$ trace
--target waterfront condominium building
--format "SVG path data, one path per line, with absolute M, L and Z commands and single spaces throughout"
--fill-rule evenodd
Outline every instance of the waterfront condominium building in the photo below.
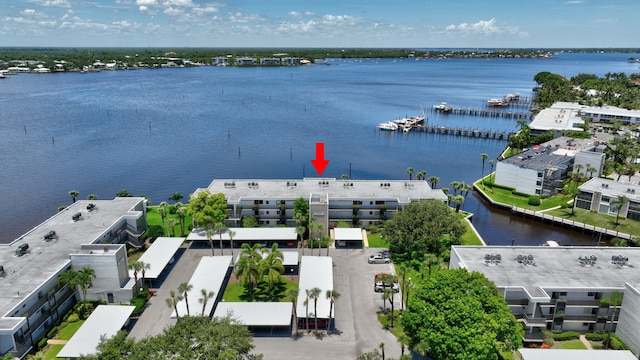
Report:
M 560 137 L 528 149 L 525 149 L 520 153 L 497 162 L 494 183 L 513 188 L 519 192 L 532 195 L 551 196 L 562 190 L 563 183 L 569 171 L 579 171 L 590 176 L 598 176 L 602 170 L 605 157 L 602 144 L 592 139 L 575 139 L 564 137 Z
M 580 192 L 576 198 L 575 207 L 613 216 L 640 221 L 640 186 L 629 182 L 622 182 L 601 178 L 593 178 L 580 186 L 579 187 Z
M 432 189 L 424 180 L 341 180 L 333 178 L 305 178 L 294 180 L 216 179 L 206 188 L 197 189 L 193 195 L 201 191 L 208 190 L 211 194 L 224 193 L 227 204 L 229 225 L 239 226 L 245 216 L 255 216 L 261 226 L 296 226 L 293 212 L 295 201 L 301 197 L 309 203 L 309 216 L 316 218 L 317 222 L 323 225 L 325 236 L 330 226 L 338 222 L 346 222 L 355 226 L 364 226 L 378 224 L 381 220 L 391 217 L 394 213 L 413 201 L 432 199 L 446 201 L 447 197 L 440 189 Z
M 86 295 L 87 299 L 102 300 L 111 303 L 129 302 L 134 292 L 134 281 L 129 277 L 125 242 L 136 241 L 146 229 L 146 199 L 138 197 L 120 197 L 112 200 L 77 201 L 9 244 L 0 245 L 0 348 L 0 356 L 9 353 L 21 358 L 33 348 L 74 304 L 80 295 L 73 289 L 59 283 L 59 276 L 68 269 L 79 270 L 88 267 L 93 269 L 96 276 Z
M 541 330 L 607 331 L 611 328 L 637 355 L 640 350 L 640 341 L 637 336 L 640 331 L 640 309 L 637 305 L 640 301 L 640 248 L 600 247 L 495 246 L 478 247 L 474 246 L 452 246 L 449 267 L 479 272 L 495 283 L 513 313 L 525 327 L 525 342 L 542 342 Z M 615 309 L 607 305 L 603 299 L 610 297 L 613 291 L 623 292 L 623 302 Z

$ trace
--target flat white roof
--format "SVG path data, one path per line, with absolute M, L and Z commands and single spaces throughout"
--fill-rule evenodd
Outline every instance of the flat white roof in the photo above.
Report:
M 550 107 L 542 110 L 537 114 L 529 125 L 530 129 L 541 130 L 568 130 L 583 131 L 583 129 L 575 125 L 584 124 L 584 120 L 581 117 L 578 110 L 571 108 Z
M 201 295 L 201 289 L 214 292 L 214 298 L 207 302 L 205 309 L 205 314 L 209 314 L 215 304 L 214 300 L 219 294 L 222 285 L 224 281 L 232 259 L 232 256 L 203 256 L 188 283 L 193 286 L 192 290 L 188 293 L 189 310 L 190 314 L 202 314 L 202 305 L 198 302 Z M 186 302 L 183 300 L 177 303 L 178 312 L 180 316 L 187 316 Z M 176 317 L 175 309 L 170 317 Z
M 302 256 L 300 264 L 299 287 L 299 293 L 296 310 L 299 317 L 303 318 L 307 316 L 304 302 L 306 298 L 306 290 L 318 287 L 321 291 L 317 301 L 317 306 L 318 318 L 329 319 L 330 302 L 326 297 L 326 290 L 334 290 L 333 283 L 333 263 L 331 257 L 321 256 Z M 309 301 L 309 315 L 311 318 L 314 311 L 314 302 L 311 298 Z
M 599 360 L 603 359 L 612 360 L 637 360 L 633 353 L 627 350 L 581 350 L 559 349 L 543 349 L 523 348 L 518 350 L 522 356 L 523 360 Z
M 640 185 L 635 184 L 623 181 L 617 181 L 601 178 L 594 177 L 580 186 L 579 187 L 580 190 L 585 190 L 593 193 L 597 192 L 603 195 L 611 197 L 625 196 L 630 200 L 636 202 L 640 202 Z M 627 179 L 627 176 L 623 177 Z
M 88 355 L 95 354 L 102 336 L 108 339 L 116 335 L 119 330 L 125 325 L 136 306 L 106 305 L 99 305 L 57 355 L 58 358 L 75 358 L 84 355 Z
M 153 279 L 157 279 L 166 266 L 173 257 L 185 239 L 183 238 L 173 238 L 161 237 L 156 239 L 153 243 L 138 260 L 150 265 L 150 269 L 145 270 L 145 278 Z M 130 272 L 130 277 L 134 277 L 132 269 Z M 138 278 L 142 277 L 140 271 L 138 274 Z
M 220 302 L 217 306 L 214 316 L 220 318 L 229 315 L 243 324 L 249 326 L 287 326 L 291 325 L 292 313 L 292 308 L 293 304 L 290 302 Z
M 233 231 L 236 233 L 233 237 L 234 242 L 253 241 L 296 241 L 298 236 L 297 235 L 295 227 L 271 227 L 269 228 L 227 228 L 226 231 L 222 233 L 222 240 L 226 242 L 230 240 L 229 231 Z M 207 229 L 202 228 L 192 229 L 192 231 L 186 239 L 191 241 L 208 240 L 206 233 Z M 212 238 L 215 242 L 220 240 L 220 236 L 216 232 Z
M 362 241 L 363 239 L 362 228 L 334 228 L 334 234 L 335 240 L 350 241 Z

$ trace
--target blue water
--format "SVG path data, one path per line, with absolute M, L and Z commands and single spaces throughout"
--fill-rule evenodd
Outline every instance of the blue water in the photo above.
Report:
M 315 142 L 325 142 L 326 158 L 331 160 L 323 176 L 338 177 L 351 171 L 354 179 L 405 179 L 408 166 L 442 178 L 438 188 L 459 180 L 469 183 L 481 177 L 481 152 L 495 159 L 505 146 L 505 141 L 466 138 L 420 133 L 389 133 L 377 131 L 376 124 L 407 115 L 427 114 L 429 124 L 511 132 L 516 128 L 516 119 L 442 115 L 430 110 L 443 100 L 456 107 L 483 108 L 487 99 L 517 92 L 530 97 L 535 73 L 548 71 L 569 77 L 580 73 L 639 72 L 637 65 L 626 62 L 630 54 L 561 54 L 552 59 L 498 59 L 398 60 L 384 59 L 350 60 L 333 59 L 330 66 L 255 68 L 216 67 L 54 74 L 19 74 L 0 81 L 0 189 L 5 206 L 0 207 L 0 242 L 9 242 L 55 213 L 58 206 L 70 203 L 69 190 L 76 189 L 82 199 L 92 193 L 103 199 L 111 198 L 121 189 L 149 197 L 154 204 L 167 199 L 172 192 L 179 191 L 186 197 L 198 187 L 205 187 L 215 178 L 298 178 L 316 175 L 309 162 L 315 155 Z M 475 213 L 474 223 L 487 242 L 494 244 L 532 244 L 554 238 L 562 243 L 591 243 L 589 237 L 531 223 L 492 211 L 470 194 L 464 208 Z

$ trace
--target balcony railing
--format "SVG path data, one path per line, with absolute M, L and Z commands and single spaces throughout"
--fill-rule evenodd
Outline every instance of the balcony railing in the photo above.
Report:
M 547 319 L 545 318 L 536 318 L 530 317 L 526 314 L 521 314 L 517 315 L 518 320 L 522 320 L 525 325 L 529 327 L 546 327 Z

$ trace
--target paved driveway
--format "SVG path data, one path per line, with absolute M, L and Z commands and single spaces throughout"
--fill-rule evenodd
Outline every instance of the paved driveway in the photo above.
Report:
M 361 353 L 372 351 L 381 343 L 385 343 L 385 354 L 389 357 L 399 358 L 400 354 L 400 347 L 393 335 L 381 327 L 376 316 L 376 311 L 382 308 L 381 294 L 373 291 L 374 275 L 381 272 L 393 273 L 393 264 L 367 264 L 367 257 L 377 252 L 373 249 L 330 249 L 330 255 L 333 259 L 334 268 L 334 287 L 341 295 L 335 304 L 336 332 L 326 336 L 326 331 L 322 331 L 322 336 L 316 337 L 312 331 L 296 338 L 284 337 L 256 337 L 253 342 L 255 346 L 254 353 L 262 353 L 265 360 L 287 359 L 322 358 L 336 360 L 346 359 L 353 360 Z M 168 273 L 160 284 L 156 294 L 130 332 L 129 336 L 138 339 L 159 334 L 167 326 L 175 324 L 176 320 L 170 318 L 171 310 L 166 303 L 170 290 L 176 290 L 179 284 L 190 279 L 201 257 L 211 255 L 210 249 L 194 249 L 190 248 L 185 250 L 173 265 L 167 269 Z M 395 296 L 395 307 L 400 308 L 400 296 Z

